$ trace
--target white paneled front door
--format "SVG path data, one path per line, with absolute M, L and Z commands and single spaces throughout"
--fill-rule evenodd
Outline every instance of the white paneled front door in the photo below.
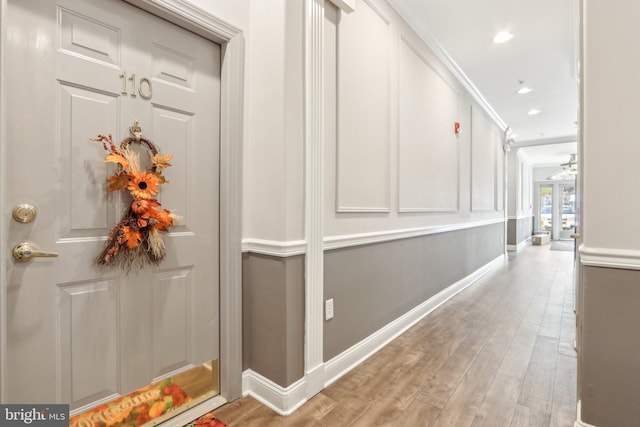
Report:
M 12 219 L 11 212 L 4 212 L 6 258 L 6 341 L 3 365 L 3 400 L 7 403 L 70 403 L 73 411 L 123 394 L 190 367 L 219 358 L 219 202 L 220 46 L 118 0 L 8 0 L 5 35 L 5 134 L 3 150 L 2 194 L 7 211 L 20 204 L 32 204 L 39 210 L 35 222 L 21 223 Z M 163 171 L 170 182 L 162 186 L 158 197 L 163 206 L 181 216 L 180 224 L 164 237 L 167 256 L 158 267 L 133 268 L 129 273 L 97 269 L 94 260 L 105 244 L 105 238 L 127 208 L 127 198 L 107 193 L 105 180 L 113 171 L 102 161 L 106 153 L 100 143 L 88 141 L 98 134 L 112 133 L 116 143 L 126 137 L 133 120 L 139 120 L 143 135 L 153 141 L 163 154 L 173 154 L 172 166 Z M 58 258 L 35 258 L 25 262 L 14 261 L 10 249 L 22 242 L 33 242 L 40 250 L 58 253 Z

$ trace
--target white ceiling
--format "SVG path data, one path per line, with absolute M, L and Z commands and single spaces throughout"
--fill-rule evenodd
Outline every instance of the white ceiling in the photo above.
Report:
M 505 124 L 512 128 L 517 144 L 526 141 L 550 140 L 554 142 L 576 141 L 578 106 L 578 66 L 579 44 L 578 33 L 579 13 L 578 0 L 389 0 L 392 5 L 426 41 L 435 40 L 476 88 Z M 509 31 L 515 36 L 505 44 L 492 43 L 493 35 L 501 31 Z M 523 96 L 516 93 L 521 81 L 534 90 Z M 528 111 L 535 108 L 542 111 L 537 115 L 528 115 Z M 549 159 L 540 158 L 548 164 Z

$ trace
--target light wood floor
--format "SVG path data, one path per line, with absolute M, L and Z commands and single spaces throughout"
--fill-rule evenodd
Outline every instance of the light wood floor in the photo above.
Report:
M 289 417 L 283 417 L 251 398 L 243 398 L 219 408 L 215 415 L 230 426 L 424 426 L 480 427 L 572 426 L 575 419 L 576 403 L 576 356 L 573 348 L 575 331 L 572 252 L 552 251 L 546 245 L 526 247 L 466 290 L 460 293 L 359 366 L 314 397 Z

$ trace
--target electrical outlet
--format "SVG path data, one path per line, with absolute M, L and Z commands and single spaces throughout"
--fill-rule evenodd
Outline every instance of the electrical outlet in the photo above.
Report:
M 333 318 L 334 316 L 334 310 L 333 299 L 329 299 L 325 301 L 325 320 L 329 320 Z

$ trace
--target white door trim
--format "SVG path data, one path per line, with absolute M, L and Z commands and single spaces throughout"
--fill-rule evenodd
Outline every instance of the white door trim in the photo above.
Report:
M 203 10 L 181 0 L 123 0 L 218 43 L 222 45 L 221 72 L 220 178 L 220 376 L 221 396 L 228 401 L 241 397 L 242 383 L 242 333 L 241 264 L 242 258 L 241 235 L 242 165 L 244 75 L 244 36 L 241 30 Z M 5 88 L 8 83 L 4 78 L 7 0 L 0 0 L 0 182 L 5 182 L 4 149 L 6 142 L 6 109 Z M 6 369 L 5 358 L 7 341 L 6 332 L 6 302 L 4 298 L 0 301 L 0 378 L 5 378 Z M 8 223 L 8 206 L 4 206 L 4 188 L 0 185 L 0 210 L 2 217 L 0 224 L 0 241 L 5 242 Z M 5 272 L 10 249 L 0 243 L 0 271 Z M 6 277 L 3 272 L 0 276 L 0 296 L 6 293 Z M 0 382 L 0 402 L 4 401 L 4 382 Z

